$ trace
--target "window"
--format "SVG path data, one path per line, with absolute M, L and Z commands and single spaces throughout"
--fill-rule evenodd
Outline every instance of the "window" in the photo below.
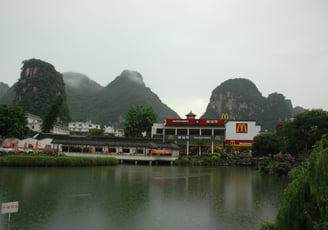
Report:
M 210 129 L 202 129 L 201 132 L 202 135 L 207 136 L 211 136 L 212 134 L 212 130 Z
M 166 135 L 175 135 L 175 129 L 166 129 L 165 132 Z
M 116 148 L 108 148 L 108 152 L 111 153 L 115 153 L 116 152 Z
M 189 135 L 200 135 L 200 130 L 198 129 L 190 129 L 189 131 Z
M 224 130 L 222 129 L 214 129 L 214 135 L 222 135 L 223 137 L 224 133 Z
M 156 134 L 163 134 L 163 129 L 162 128 L 158 128 L 157 130 L 156 128 Z
M 187 135 L 187 129 L 177 129 L 177 135 Z
M 103 150 L 103 148 L 101 147 L 95 147 L 95 152 L 102 152 Z
M 143 154 L 144 153 L 143 149 L 136 149 L 136 153 L 139 154 Z

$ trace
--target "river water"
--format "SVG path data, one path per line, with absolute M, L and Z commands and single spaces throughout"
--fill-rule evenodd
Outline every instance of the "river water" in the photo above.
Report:
M 11 214 L 10 230 L 37 230 L 99 230 L 116 229 L 123 230 L 128 229 L 139 230 L 175 230 L 179 229 L 198 230 L 209 230 L 213 229 L 232 230 L 259 229 L 261 220 L 274 220 L 277 212 L 282 193 L 287 184 L 287 180 L 263 175 L 251 168 L 238 168 L 230 167 L 224 168 L 152 166 L 131 165 L 121 165 L 106 167 L 66 168 L 0 168 L 0 202 L 19 201 L 19 212 Z M 0 219 L 0 229 L 7 229 L 8 214 L 1 214 Z

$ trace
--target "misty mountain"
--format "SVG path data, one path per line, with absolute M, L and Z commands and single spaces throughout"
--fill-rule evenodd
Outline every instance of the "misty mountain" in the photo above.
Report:
M 220 117 L 224 114 L 228 114 L 230 120 L 255 120 L 260 123 L 263 129 L 274 130 L 276 125 L 280 122 L 286 121 L 298 113 L 302 111 L 302 108 L 298 107 L 294 110 L 291 100 L 285 99 L 285 96 L 279 93 L 273 93 L 266 97 L 263 96 L 254 83 L 247 79 L 239 78 L 234 79 L 230 79 L 224 82 L 214 89 L 212 92 L 209 103 L 203 116 L 201 117 Z
M 75 73 L 63 73 L 64 79 L 66 84 L 67 100 L 71 115 L 73 120 L 91 120 L 97 123 L 105 124 L 109 122 L 113 123 L 117 126 L 122 126 L 126 112 L 133 106 L 140 105 L 153 108 L 158 117 L 158 121 L 162 121 L 168 117 L 179 117 L 178 114 L 162 102 L 159 97 L 146 86 L 140 73 L 128 70 L 125 70 L 104 88 L 84 75 Z
M 0 82 L 0 98 L 7 93 L 7 91 L 11 88 L 8 86 L 9 85 L 2 82 Z
M 32 59 L 28 61 L 24 61 L 20 79 L 10 88 L 5 84 L 0 84 L 0 103 L 7 104 L 17 104 L 23 107 L 27 111 L 43 116 L 46 112 L 58 93 L 66 96 L 66 103 L 68 108 L 69 114 L 74 121 L 85 120 L 90 120 L 95 123 L 104 124 L 111 123 L 118 127 L 122 127 L 125 115 L 131 106 L 141 105 L 147 107 L 152 107 L 158 116 L 158 122 L 162 122 L 167 118 L 180 116 L 160 100 L 160 98 L 144 83 L 142 75 L 135 71 L 125 70 L 111 82 L 104 87 L 100 85 L 85 75 L 79 73 L 67 72 L 62 74 L 58 73 L 52 65 L 38 60 Z M 213 90 L 205 112 L 202 117 L 210 118 L 219 117 L 226 113 L 230 119 L 237 120 L 255 120 L 262 125 L 262 129 L 274 130 L 277 123 L 282 122 L 305 110 L 301 107 L 297 107 L 293 108 L 292 102 L 283 95 L 277 92 L 264 97 L 253 82 L 247 79 L 241 78 L 230 79 L 222 83 Z
M 51 108 L 59 97 L 62 98 L 62 103 L 60 111 L 58 116 L 61 121 L 67 122 L 70 120 L 68 108 L 66 102 L 66 94 L 62 74 L 58 72 L 52 64 L 43 61 L 38 59 L 31 59 L 23 61 L 23 67 L 21 68 L 21 72 L 19 80 L 15 84 L 13 88 L 15 93 L 14 104 L 19 106 L 27 112 L 38 115 L 43 118 L 48 114 Z

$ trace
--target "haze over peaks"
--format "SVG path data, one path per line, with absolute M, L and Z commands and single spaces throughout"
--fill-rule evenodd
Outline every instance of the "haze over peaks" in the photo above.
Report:
M 69 72 L 64 72 L 63 75 L 64 81 L 66 85 L 67 86 L 73 88 L 86 88 L 87 86 L 88 90 L 90 87 L 94 89 L 101 89 L 102 87 L 101 85 L 96 82 L 92 80 L 87 76 L 81 73 Z
M 126 70 L 122 71 L 122 72 L 119 77 L 121 78 L 125 78 L 139 84 L 143 86 L 145 86 L 145 84 L 143 80 L 142 76 L 139 72 L 130 70 Z

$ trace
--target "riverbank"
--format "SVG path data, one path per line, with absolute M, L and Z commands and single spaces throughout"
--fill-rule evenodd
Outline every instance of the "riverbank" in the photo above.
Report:
M 192 157 L 182 156 L 173 163 L 178 166 L 210 166 L 214 167 L 225 166 L 242 166 L 253 167 L 265 174 L 279 176 L 286 176 L 292 168 L 294 164 L 288 161 L 277 161 L 268 157 L 254 157 L 245 155 L 237 156 L 226 155 L 221 153 L 208 154 L 210 155 Z
M 58 156 L 42 155 L 27 155 L 14 155 L 0 156 L 0 166 L 9 166 L 32 167 L 75 167 L 98 166 L 110 166 L 117 165 L 120 163 L 117 159 L 110 157 L 103 158 L 93 157 L 75 157 L 59 155 Z
M 228 156 L 218 153 L 213 153 L 215 154 L 210 154 L 205 156 L 201 156 L 193 157 L 182 156 L 178 159 L 175 161 L 175 165 L 182 166 L 254 166 L 254 167 L 258 165 L 260 161 L 264 160 L 264 158 L 259 158 L 248 156 Z

